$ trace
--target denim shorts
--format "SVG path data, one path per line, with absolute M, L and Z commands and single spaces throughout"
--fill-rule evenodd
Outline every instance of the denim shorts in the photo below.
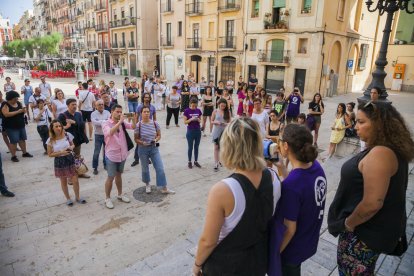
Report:
M 26 132 L 24 127 L 22 128 L 16 129 L 12 129 L 10 128 L 6 129 L 7 137 L 8 135 L 11 144 L 16 144 L 20 141 L 25 140 L 27 140 L 27 137 Z
M 110 160 L 107 157 L 105 158 L 106 162 L 106 168 L 108 175 L 108 177 L 115 177 L 116 175 L 116 173 L 123 173 L 126 160 L 125 160 L 121 162 L 114 162 Z

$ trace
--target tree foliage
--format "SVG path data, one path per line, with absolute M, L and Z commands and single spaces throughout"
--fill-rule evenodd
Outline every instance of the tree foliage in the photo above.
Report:
M 28 55 L 33 56 L 34 50 L 40 49 L 40 55 L 43 56 L 46 54 L 51 55 L 58 53 L 58 46 L 62 40 L 62 35 L 58 33 L 52 33 L 51 35 L 47 35 L 42 37 L 37 37 L 25 40 L 14 40 L 7 44 L 3 46 L 4 51 L 6 52 L 8 56 L 14 56 L 24 58 L 26 54 L 26 50 L 30 54 Z

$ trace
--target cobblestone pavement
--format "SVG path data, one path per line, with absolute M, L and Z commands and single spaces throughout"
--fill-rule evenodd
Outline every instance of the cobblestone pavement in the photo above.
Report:
M 128 157 L 123 178 L 124 191 L 133 201 L 128 204 L 114 201 L 115 209 L 107 210 L 104 205 L 104 182 L 106 175 L 100 163 L 98 175 L 88 180 L 80 179 L 81 193 L 88 201 L 87 206 L 76 205 L 71 208 L 67 207 L 58 181 L 53 174 L 53 159 L 43 155 L 40 139 L 32 122 L 28 127 L 28 151 L 34 155 L 33 159 L 21 158 L 20 163 L 12 163 L 3 142 L 0 146 L 7 185 L 16 194 L 15 198 L 0 197 L 0 275 L 185 275 L 189 275 L 204 217 L 207 195 L 211 185 L 230 173 L 224 169 L 217 173 L 213 172 L 213 147 L 210 136 L 202 138 L 199 160 L 203 168 L 187 169 L 185 130 L 182 121 L 180 128 L 165 129 L 165 112 L 159 112 L 158 119 L 162 128 L 161 153 L 164 163 L 169 187 L 177 191 L 177 195 L 162 197 L 154 194 L 159 203 L 146 198 L 147 203 L 134 199 L 142 187 L 140 166 L 130 168 L 133 158 L 132 154 Z M 414 270 L 414 176 L 410 174 L 407 195 L 407 211 L 409 215 L 407 232 L 410 242 L 408 252 L 401 257 L 380 256 L 377 269 L 378 275 L 411 275 Z M 326 231 L 326 217 L 321 232 L 318 252 L 304 264 L 302 270 L 304 275 L 337 275 L 336 264 L 336 240 Z M 325 99 L 326 112 L 323 118 L 319 144 L 321 149 L 327 149 L 330 132 L 329 128 L 338 102 L 354 101 L 360 94 L 352 93 Z M 324 164 L 328 182 L 327 208 L 333 199 L 338 183 L 339 171 L 343 163 L 349 156 L 335 158 Z M 414 94 L 404 93 L 394 93 L 389 97 L 408 121 L 410 128 L 414 129 L 412 104 L 414 100 Z M 67 80 L 51 80 L 52 87 L 61 87 L 67 96 L 74 96 L 75 79 Z M 90 168 L 93 146 L 93 142 L 82 146 L 82 152 Z M 96 79 L 114 80 L 120 87 L 123 76 L 104 75 Z M 24 83 L 14 75 L 6 74 L 11 76 L 18 88 Z M 31 80 L 35 86 L 39 80 Z M 155 179 L 153 170 L 150 176 Z

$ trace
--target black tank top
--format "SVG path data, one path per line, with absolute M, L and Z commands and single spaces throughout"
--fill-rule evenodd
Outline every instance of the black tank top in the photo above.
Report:
M 247 177 L 240 174 L 234 174 L 230 176 L 237 180 L 242 188 L 246 201 L 246 207 L 241 219 L 234 229 L 218 244 L 206 261 L 203 266 L 203 275 L 211 276 L 222 275 L 255 276 L 261 276 L 266 274 L 268 257 L 268 224 L 272 217 L 273 211 L 273 187 L 271 174 L 268 169 L 263 170 L 262 179 L 258 189 L 257 190 Z
M 11 117 L 3 117 L 3 124 L 4 128 L 13 129 L 17 129 L 24 128 L 25 126 L 24 117 L 24 113 L 20 113 Z M 17 102 L 17 107 L 15 107 L 11 106 L 8 102 L 4 102 L 4 104 L 2 104 L 2 108 L 5 105 L 7 105 L 9 109 L 9 112 L 13 112 L 22 109 L 22 106 L 20 102 Z
M 383 206 L 371 219 L 355 228 L 355 235 L 371 249 L 377 252 L 389 254 L 394 250 L 399 240 L 406 228 L 406 193 L 408 182 L 408 163 L 397 155 L 398 161 L 398 169 L 395 175 L 391 177 L 388 190 L 384 200 Z M 363 177 L 358 168 L 359 162 L 369 153 L 370 149 L 366 149 L 343 164 L 341 171 L 341 179 L 334 199 L 329 209 L 328 218 L 328 229 L 331 234 L 335 236 L 344 231 L 344 221 L 354 210 L 361 201 L 364 194 Z
M 269 128 L 268 135 L 271 136 L 279 136 L 280 132 L 280 129 L 282 124 L 280 123 L 278 128 L 275 130 L 271 130 L 270 125 L 272 123 L 269 123 Z

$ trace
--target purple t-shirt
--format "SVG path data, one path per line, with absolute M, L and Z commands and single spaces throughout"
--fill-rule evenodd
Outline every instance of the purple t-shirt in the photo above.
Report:
M 299 96 L 291 95 L 289 98 L 289 102 L 286 114 L 287 117 L 296 117 L 299 115 L 300 111 L 300 107 L 301 101 Z
M 186 108 L 183 115 L 188 119 L 195 117 L 201 118 L 202 114 L 201 110 L 197 108 L 196 109 Z M 193 121 L 188 124 L 187 129 L 190 130 L 200 129 L 200 123 L 197 121 Z
M 282 183 L 282 194 L 276 212 L 274 222 L 277 228 L 282 226 L 278 226 L 277 221 L 282 221 L 286 219 L 297 222 L 297 228 L 295 234 L 285 249 L 281 254 L 282 263 L 297 265 L 303 262 L 316 253 L 319 239 L 319 234 L 323 219 L 327 189 L 327 183 L 324 171 L 318 162 L 315 160 L 312 166 L 307 169 L 294 169 Z M 273 248 L 270 252 L 279 252 L 279 248 Z M 279 232 L 277 231 L 272 231 L 271 236 Z M 271 244 L 272 247 L 277 245 Z

